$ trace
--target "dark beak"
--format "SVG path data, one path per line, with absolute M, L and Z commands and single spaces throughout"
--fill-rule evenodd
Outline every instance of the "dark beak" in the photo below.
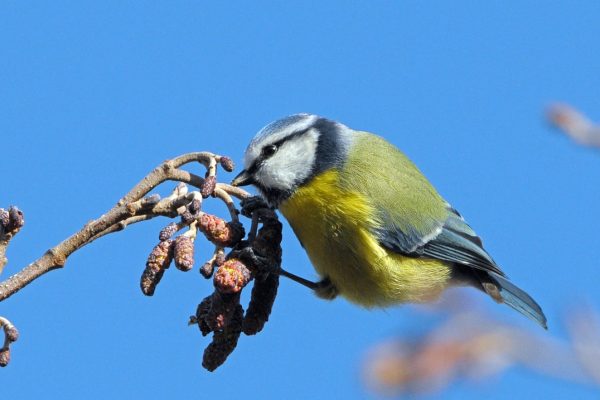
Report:
M 245 186 L 250 185 L 255 183 L 253 176 L 246 171 L 247 170 L 242 170 L 233 180 L 231 183 L 232 186 Z

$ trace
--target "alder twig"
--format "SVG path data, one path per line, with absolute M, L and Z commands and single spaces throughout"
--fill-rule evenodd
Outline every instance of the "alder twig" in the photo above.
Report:
M 153 170 L 129 191 L 123 198 L 118 201 L 117 205 L 99 218 L 88 223 L 79 231 L 49 250 L 42 256 L 7 279 L 0 283 L 0 301 L 5 300 L 47 272 L 63 267 L 71 254 L 95 239 L 113 231 L 118 231 L 120 223 L 140 214 L 155 216 L 159 215 L 176 216 L 176 210 L 172 207 L 184 205 L 179 203 L 178 199 L 170 200 L 166 203 L 161 202 L 151 205 L 141 199 L 163 182 L 170 180 L 183 182 L 199 188 L 204 184 L 204 179 L 187 171 L 179 170 L 181 166 L 192 163 L 199 163 L 206 166 L 215 165 L 221 157 L 208 152 L 196 152 L 185 154 L 164 162 Z M 4 263 L 6 247 L 9 239 L 4 234 L 0 239 L 0 266 Z M 242 198 L 250 196 L 244 191 L 226 189 L 227 193 Z M 126 222 L 129 224 L 138 220 Z
M 19 333 L 16 327 L 6 318 L 0 316 L 0 328 L 2 328 L 4 332 L 4 340 L 3 345 L 0 349 L 0 367 L 5 367 L 10 361 L 10 345 L 18 339 Z
M 282 227 L 275 212 L 262 200 L 237 187 L 217 182 L 217 169 L 219 165 L 229 173 L 235 168 L 231 159 L 206 152 L 186 154 L 164 162 L 153 170 L 136 185 L 106 213 L 85 225 L 82 229 L 46 252 L 43 256 L 0 283 L 0 303 L 49 271 L 63 267 L 72 253 L 102 237 L 122 230 L 129 226 L 161 216 L 181 219 L 166 226 L 159 233 L 159 243 L 154 246 L 148 257 L 140 281 L 141 291 L 147 296 L 153 295 L 165 272 L 173 260 L 177 269 L 186 272 L 194 267 L 194 244 L 199 230 L 215 247 L 213 255 L 199 270 L 205 278 L 213 277 L 214 292 L 202 301 L 191 321 L 198 325 L 203 335 L 213 333 L 212 341 L 204 351 L 203 366 L 211 371 L 219 367 L 236 347 L 240 334 L 253 335 L 262 330 L 269 317 L 277 292 L 280 274 L 309 286 L 306 280 L 281 270 L 281 253 Z M 23 225 L 23 214 L 14 206 L 8 210 L 0 209 L 0 270 L 7 263 L 5 254 L 8 243 Z M 10 345 L 18 336 L 16 329 L 6 318 L 0 317 L 0 328 L 5 327 L 5 342 L 0 351 L 0 366 L 5 366 L 10 360 Z M 225 204 L 231 217 L 228 221 L 202 211 L 203 198 L 214 197 Z M 150 192 L 166 181 L 180 182 L 165 199 Z M 252 219 L 251 233 L 246 241 L 244 227 L 239 220 L 239 213 L 233 198 L 241 199 L 242 215 Z M 254 283 L 246 315 L 240 302 L 241 292 L 254 279 Z M 179 168 L 190 163 L 200 163 L 206 170 L 205 178 Z M 226 255 L 225 247 L 233 249 Z M 196 189 L 190 191 L 188 185 Z M 187 228 L 185 233 L 178 232 Z

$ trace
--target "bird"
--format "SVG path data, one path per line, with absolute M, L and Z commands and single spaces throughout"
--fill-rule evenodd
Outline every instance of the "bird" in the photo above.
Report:
M 547 320 L 541 308 L 531 296 L 511 282 L 485 249 L 480 238 L 459 213 L 437 191 L 411 160 L 396 147 L 378 135 L 353 129 L 341 123 L 316 115 L 303 113 L 288 116 L 270 123 L 260 130 L 250 142 L 244 154 L 244 169 L 230 182 L 234 186 L 253 185 L 270 207 L 278 210 L 287 220 L 320 278 L 310 286 L 319 297 L 330 299 L 341 296 L 351 302 L 366 308 L 382 308 L 405 303 L 422 303 L 434 301 L 450 286 L 471 286 L 490 296 L 495 302 L 505 304 L 547 329 Z

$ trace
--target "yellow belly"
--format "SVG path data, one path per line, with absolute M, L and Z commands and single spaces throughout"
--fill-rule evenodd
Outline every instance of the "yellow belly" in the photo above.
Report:
M 281 204 L 280 210 L 289 222 L 305 249 L 316 271 L 323 277 L 328 277 L 336 287 L 342 296 L 353 302 L 367 307 L 384 306 L 396 303 L 428 301 L 438 296 L 447 285 L 450 275 L 450 266 L 434 259 L 419 259 L 402 256 L 380 246 L 377 240 L 370 232 L 376 225 L 375 212 L 363 195 L 339 188 L 336 170 L 330 170 L 316 177 L 308 184 L 300 188 L 288 199 Z

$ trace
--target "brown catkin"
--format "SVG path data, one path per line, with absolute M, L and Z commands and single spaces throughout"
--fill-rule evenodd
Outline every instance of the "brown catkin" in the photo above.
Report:
M 190 270 L 193 268 L 194 260 L 194 242 L 192 238 L 185 235 L 181 235 L 176 238 L 174 248 L 174 254 L 175 266 L 180 270 L 185 272 Z
M 231 172 L 235 169 L 235 165 L 232 159 L 228 157 L 224 156 L 221 156 L 220 161 L 220 163 L 224 170 L 228 172 Z
M 14 234 L 18 233 L 25 223 L 24 218 L 23 212 L 16 207 L 15 206 L 11 206 L 8 211 L 9 215 L 9 219 L 8 224 L 4 225 L 5 231 L 9 233 L 14 235 Z
M 251 299 L 247 310 L 243 320 L 243 332 L 247 335 L 254 335 L 261 331 L 268 320 L 276 297 L 279 283 L 279 275 L 272 273 L 267 275 L 264 279 L 255 279 L 251 295 Z
M 160 231 L 159 235 L 159 239 L 160 241 L 164 241 L 171 238 L 179 229 L 179 225 L 175 222 L 171 222 Z
M 168 240 L 162 241 L 154 247 L 149 256 L 146 263 L 146 267 L 141 277 L 140 286 L 143 293 L 148 296 L 152 296 L 165 271 L 169 266 L 173 257 L 173 240 L 169 239 Z
M 204 351 L 202 365 L 209 371 L 213 371 L 225 362 L 227 358 L 233 351 L 237 345 L 238 340 L 241 333 L 242 328 L 243 310 L 242 306 L 237 304 L 227 327 L 221 331 L 218 331 L 214 333 L 212 341 Z
M 10 326 L 5 328 L 5 334 L 6 338 L 9 342 L 13 342 L 17 341 L 19 337 L 19 333 L 16 327 L 14 326 Z
M 200 271 L 201 275 L 207 279 L 208 279 L 213 275 L 214 269 L 214 262 L 210 261 L 208 261 L 201 266 Z
M 214 215 L 208 214 L 201 214 L 199 228 L 203 232 L 207 239 L 216 245 L 222 247 L 233 247 L 244 237 L 245 233 L 243 225 L 238 222 L 228 222 Z
M 240 292 L 252 278 L 252 274 L 245 264 L 237 259 L 233 258 L 226 261 L 217 271 L 214 277 L 214 286 L 220 293 L 231 294 Z
M 228 324 L 236 308 L 240 301 L 240 294 L 222 294 L 215 290 L 212 295 L 210 308 L 204 319 L 211 331 L 216 331 L 223 330 Z
M 206 198 L 212 195 L 215 189 L 217 181 L 215 176 L 207 176 L 204 181 L 201 187 L 201 191 L 200 192 L 203 198 Z
M 9 364 L 10 360 L 10 350 L 7 346 L 6 348 L 1 348 L 0 351 L 0 367 L 5 367 Z

